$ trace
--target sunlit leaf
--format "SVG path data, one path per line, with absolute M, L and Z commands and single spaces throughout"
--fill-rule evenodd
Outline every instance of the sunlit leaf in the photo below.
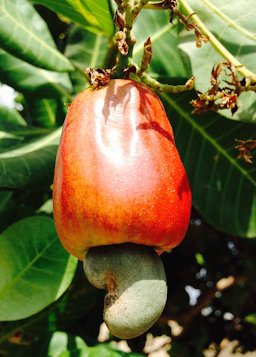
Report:
M 41 352 L 40 356 L 57 357 L 123 357 L 142 357 L 142 355 L 137 353 L 132 352 L 128 353 L 115 349 L 109 344 L 99 344 L 92 347 L 88 346 L 81 337 L 59 331 L 55 331 L 52 335 L 47 335 L 39 339 L 33 344 L 27 348 L 14 348 L 13 351 L 17 357 L 25 357 L 29 354 L 30 355 L 38 355 L 38 351 Z
M 69 285 L 73 277 L 76 268 L 77 260 L 66 253 L 57 237 L 52 219 L 42 216 L 30 217 L 13 224 L 0 235 L 0 255 L 1 259 L 0 284 L 0 302 L 1 306 L 0 315 L 0 320 L 6 321 L 21 319 L 36 313 L 60 297 Z
M 1 324 L 0 339 L 0 344 L 5 335 L 9 335 L 18 329 L 27 335 L 36 335 L 41 337 L 39 343 L 32 344 L 31 348 L 28 352 L 28 345 L 24 349 L 27 354 L 32 356 L 37 355 L 39 350 L 42 351 L 42 356 L 46 355 L 47 351 L 43 352 L 45 346 L 48 351 L 48 345 L 47 340 L 50 340 L 53 333 L 59 330 L 61 331 L 69 329 L 69 327 L 76 323 L 77 320 L 89 313 L 92 308 L 98 308 L 99 304 L 101 304 L 99 297 L 102 296 L 102 292 L 91 285 L 85 278 L 81 262 L 78 264 L 75 275 L 72 283 L 64 294 L 59 299 L 36 314 L 22 320 L 10 321 Z M 12 353 L 16 357 L 21 350 L 20 344 L 17 349 Z M 97 311 L 98 315 L 100 315 L 102 311 Z M 44 335 L 47 331 L 47 336 Z
M 26 144 L 21 144 L 20 147 L 0 153 L 0 187 L 5 188 L 13 188 L 22 189 L 26 188 L 34 189 L 39 187 L 49 185 L 52 181 L 57 147 L 62 129 L 57 129 L 57 130 L 48 135 L 42 137 Z
M 256 181 L 254 165 L 245 165 L 242 160 L 237 160 L 238 153 L 235 148 L 235 139 L 251 138 L 255 130 L 253 125 L 237 123 L 226 119 L 215 113 L 210 113 L 200 116 L 191 115 L 193 109 L 189 102 L 197 96 L 194 92 L 190 95 L 163 96 L 165 105 L 170 116 L 170 120 L 175 130 L 176 141 L 190 179 L 193 195 L 193 204 L 208 222 L 225 232 L 248 237 L 256 236 L 256 204 L 255 191 Z M 150 35 L 153 43 L 153 60 L 148 72 L 154 77 L 164 78 L 172 85 L 172 77 L 180 77 L 179 84 L 184 83 L 183 78 L 188 78 L 192 74 L 188 65 L 186 74 L 183 60 L 185 59 L 187 64 L 192 60 L 192 73 L 196 67 L 196 78 L 204 84 L 210 81 L 211 61 L 215 59 L 209 53 L 208 45 L 203 45 L 202 49 L 196 49 L 194 35 L 189 33 L 189 41 L 184 37 L 181 56 L 177 48 L 178 42 L 174 35 L 176 30 L 168 22 L 168 14 L 155 15 L 150 21 L 151 13 L 144 10 L 143 17 L 139 18 L 135 29 L 135 33 L 138 39 L 134 54 L 138 55 L 142 53 L 143 43 L 142 37 Z M 146 23 L 156 26 L 153 33 L 149 33 L 151 25 L 144 36 L 142 29 L 147 28 Z M 192 56 L 186 58 L 186 54 L 191 47 L 195 48 Z M 245 106 L 244 108 L 252 112 L 252 108 Z M 171 36 L 172 41 L 168 40 L 166 36 Z M 206 51 L 201 56 L 200 51 Z M 143 18 L 147 20 L 143 25 Z M 162 21 L 158 20 L 162 17 Z
M 184 94 L 182 95 L 173 97 L 165 95 L 163 97 L 169 114 L 170 120 L 175 130 L 176 143 L 189 176 L 193 195 L 193 204 L 207 221 L 215 227 L 227 233 L 248 237 L 256 237 L 256 171 L 254 165 L 245 164 L 243 161 L 236 158 L 238 153 L 235 148 L 236 144 L 235 139 L 239 138 L 250 137 L 252 132 L 256 132 L 253 124 L 248 124 L 238 123 L 224 118 L 216 113 L 197 116 L 191 114 L 191 107 L 189 103 L 191 96 Z
M 77 69 L 77 71 L 72 72 L 70 76 L 77 93 L 89 85 L 84 73 L 85 68 L 89 67 L 94 68 L 100 68 L 104 66 L 104 62 L 107 54 L 108 49 L 108 41 L 103 35 L 99 34 L 90 33 L 80 26 L 74 26 L 70 33 L 65 51 L 65 54 L 71 61 Z
M 87 346 L 85 342 L 81 338 L 77 336 L 72 336 L 72 335 L 57 331 L 53 334 L 49 344 L 48 355 L 51 357 L 70 357 L 74 355 L 82 357 L 97 357 L 101 356 L 108 357 L 141 357 L 141 354 L 133 353 L 127 353 L 114 349 L 108 344 L 98 344 L 97 346 L 91 347 Z
M 0 44 L 2 48 L 14 55 L 34 65 L 47 69 L 57 71 L 69 71 L 73 69 L 71 64 L 66 57 L 61 54 L 57 49 L 48 29 L 46 24 L 33 7 L 27 0 L 16 0 L 12 1 L 8 0 L 0 0 Z
M 245 321 L 251 324 L 256 325 L 256 313 L 248 315 L 244 318 Z
M 69 97 L 72 86 L 69 78 L 67 74 L 44 70 L 33 66 L 9 54 L 5 51 L 0 49 L 0 80 L 14 88 L 15 90 L 26 93 L 32 93 L 35 95 L 41 95 L 44 97 L 61 96 L 59 95 Z
M 23 117 L 19 114 L 17 110 L 8 108 L 4 106 L 0 106 L 0 153 L 4 151 L 8 148 L 18 145 L 23 141 L 23 137 L 15 133 L 20 134 L 27 131 L 27 125 Z
M 92 0 L 51 0 L 33 0 L 34 3 L 39 3 L 47 7 L 56 12 L 61 14 L 75 22 L 81 25 L 88 30 L 95 33 L 100 33 L 109 36 L 113 35 L 114 28 L 113 25 L 112 15 L 110 11 L 109 4 L 107 0 L 100 0 L 96 1 Z
M 27 124 L 23 117 L 21 116 L 17 110 L 1 105 L 0 106 L 0 126 L 1 130 L 3 129 L 2 125 L 9 125 L 6 123 L 8 123 L 14 127 L 26 126 Z
M 203 45 L 200 49 L 195 46 L 195 37 L 191 32 L 183 31 L 180 40 L 180 49 L 187 55 L 190 62 L 192 71 L 196 78 L 196 88 L 201 91 L 207 90 L 210 86 L 210 77 L 213 66 L 221 62 L 235 58 L 241 65 L 236 68 L 241 74 L 244 68 L 242 65 L 256 77 L 256 63 L 254 59 L 256 54 L 256 49 L 255 45 L 256 37 L 256 31 L 255 22 L 256 10 L 254 0 L 233 2 L 232 0 L 225 1 L 217 0 L 213 2 L 208 0 L 188 0 L 181 3 L 188 3 L 199 18 L 210 32 L 213 37 L 213 41 Z M 233 117 L 229 110 L 221 111 L 221 114 L 231 119 L 252 122 L 256 122 L 256 95 L 253 91 L 243 94 L 240 98 L 240 107 Z
M 178 31 L 177 26 L 172 25 L 169 20 L 169 12 L 147 10 L 143 10 L 135 24 L 134 33 L 136 37 L 136 42 L 134 52 L 136 62 L 139 64 L 141 60 L 143 51 L 143 45 L 147 38 L 150 37 L 152 42 L 153 57 L 148 72 L 154 77 L 171 78 L 188 78 L 189 74 L 181 59 L 179 51 L 177 50 L 178 40 Z
M 42 127 L 43 128 L 53 128 L 57 126 L 57 124 L 62 124 L 65 117 L 66 107 L 64 103 L 56 98 L 41 98 L 36 96 L 30 95 L 25 95 L 25 101 L 24 105 L 26 109 L 26 113 L 30 121 L 33 125 Z

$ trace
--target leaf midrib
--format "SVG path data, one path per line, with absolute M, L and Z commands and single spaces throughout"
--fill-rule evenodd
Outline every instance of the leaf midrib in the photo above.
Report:
M 56 130 L 52 133 L 35 142 L 33 142 L 18 148 L 11 151 L 5 152 L 0 154 L 0 159 L 15 157 L 22 155 L 41 149 L 45 147 L 55 145 L 50 143 L 60 137 L 62 129 L 60 126 L 60 128 Z
M 229 163 L 233 166 L 245 177 L 246 177 L 251 184 L 256 187 L 256 181 L 244 168 L 240 166 L 238 161 L 231 156 L 229 154 L 226 150 L 222 148 L 220 144 L 216 140 L 203 130 L 203 128 L 192 119 L 190 115 L 175 103 L 175 101 L 165 94 L 163 94 L 164 99 L 169 103 L 169 105 L 179 113 L 181 117 L 185 119 L 194 129 L 198 131 L 200 135 L 214 147 L 215 147 L 218 152 L 229 161 Z
M 13 17 L 11 15 L 6 8 L 5 5 L 4 0 L 3 3 L 3 11 L 6 15 L 6 16 L 10 18 L 13 23 L 18 27 L 22 28 L 22 30 L 35 40 L 37 42 L 41 44 L 43 48 L 44 47 L 47 48 L 53 55 L 59 57 L 61 61 L 65 62 L 66 63 L 70 66 L 71 66 L 69 62 L 66 58 L 65 56 L 64 56 L 55 49 L 48 45 L 47 42 L 45 42 L 43 41 L 32 32 L 28 31 L 28 29 L 27 28 L 23 26 L 23 24 L 19 22 Z
M 240 26 L 216 7 L 213 3 L 207 0 L 199 0 L 203 3 L 204 3 L 207 8 L 210 9 L 226 23 L 224 24 L 228 24 L 230 28 L 231 27 L 239 32 L 245 36 L 253 40 L 254 41 L 256 41 L 256 36 L 242 27 Z
M 57 238 L 55 236 L 54 239 L 50 239 L 46 246 L 40 251 L 40 253 L 35 256 L 25 267 L 19 274 L 3 287 L 3 288 L 0 292 L 0 299 L 4 297 L 5 295 L 9 293 L 10 290 L 15 284 L 33 265 L 36 261 L 40 259 L 47 250 L 56 242 Z

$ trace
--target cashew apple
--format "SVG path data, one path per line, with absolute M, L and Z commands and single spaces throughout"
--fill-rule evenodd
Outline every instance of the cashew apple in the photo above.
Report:
M 58 235 L 66 250 L 84 262 L 84 269 L 88 280 L 100 288 L 106 288 L 110 292 L 106 295 L 104 318 L 111 332 L 118 337 L 125 338 L 135 337 L 147 330 L 160 315 L 164 307 L 167 293 L 165 276 L 159 255 L 163 252 L 172 249 L 183 240 L 189 224 L 191 205 L 191 192 L 189 182 L 174 141 L 173 131 L 163 106 L 157 95 L 148 87 L 135 81 L 122 79 L 115 79 L 99 89 L 86 89 L 74 99 L 68 110 L 57 155 L 53 189 L 54 219 Z M 147 297 L 152 296 L 152 309 L 148 308 L 150 302 Z

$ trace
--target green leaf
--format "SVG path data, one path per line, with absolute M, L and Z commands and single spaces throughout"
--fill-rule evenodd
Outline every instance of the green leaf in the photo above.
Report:
M 10 191 L 0 191 L 0 215 L 5 211 L 6 207 L 7 206 L 9 205 L 12 199 L 12 192 Z
M 67 356 L 72 355 L 72 354 L 76 352 L 77 354 L 75 355 L 80 356 L 84 355 L 86 354 L 81 354 L 81 350 L 85 350 L 85 352 L 88 348 L 85 342 L 78 336 L 74 336 L 66 334 L 68 333 L 62 332 L 58 332 L 58 331 L 53 334 L 49 344 L 48 352 L 48 356 L 51 357 L 58 357 L 64 355 L 62 354 L 70 351 L 71 355 L 68 353 Z
M 15 132 L 14 134 L 8 133 L 5 131 L 0 131 L 0 153 L 3 152 L 4 152 L 11 147 L 15 147 L 20 145 L 22 143 L 23 139 L 23 137 L 15 135 Z
M 61 14 L 75 22 L 81 25 L 87 30 L 96 33 L 104 34 L 107 37 L 112 36 L 114 31 L 114 27 L 112 17 L 110 10 L 108 0 L 96 0 L 98 1 L 90 0 L 33 0 L 34 4 L 35 3 L 41 4 L 47 7 L 56 12 Z
M 22 320 L 13 321 L 9 321 L 1 324 L 0 339 L 0 345 L 8 336 L 12 336 L 17 330 L 21 331 L 23 335 L 34 336 L 40 336 L 39 346 L 36 342 L 32 344 L 32 348 L 28 350 L 28 346 L 25 346 L 26 351 L 26 356 L 38 356 L 38 350 L 42 351 L 41 356 L 47 356 L 48 345 L 53 333 L 58 330 L 63 331 L 71 330 L 69 329 L 76 324 L 77 320 L 80 320 L 82 316 L 87 316 L 91 309 L 93 308 L 95 312 L 93 319 L 96 319 L 87 327 L 83 328 L 83 335 L 87 334 L 87 328 L 95 330 L 94 324 L 98 325 L 99 322 L 102 317 L 102 292 L 91 285 L 85 278 L 82 266 L 82 264 L 78 264 L 72 283 L 65 293 L 55 302 L 36 314 Z M 16 357 L 18 351 L 16 350 L 11 354 Z M 18 348 L 19 352 L 21 348 L 19 344 Z M 47 333 L 47 339 L 45 336 Z
M 21 116 L 17 110 L 1 105 L 0 106 L 0 127 L 2 131 L 2 129 L 3 121 L 5 124 L 8 123 L 13 127 L 20 128 L 20 126 L 26 126 L 27 124 L 23 117 Z
M 38 210 L 37 212 L 40 213 L 44 213 L 50 215 L 54 214 L 53 213 L 53 203 L 52 199 L 50 199 L 45 202 L 44 203 Z
M 6 228 L 9 224 L 11 219 L 15 214 L 17 210 L 17 206 L 15 204 L 13 200 L 13 192 L 5 190 L 4 191 L 0 191 L 0 231 L 1 231 Z
M 0 320 L 6 321 L 10 321 L 27 317 L 39 311 L 59 298 L 67 288 L 71 282 L 76 268 L 77 260 L 67 254 L 61 245 L 55 231 L 53 220 L 47 217 L 40 216 L 36 217 L 29 217 L 14 224 L 4 231 L 0 236 L 0 262 L 1 267 L 0 274 L 0 302 L 1 306 L 0 315 Z
M 76 92 L 79 92 L 85 88 L 88 84 L 84 72 L 85 68 L 89 67 L 94 68 L 100 68 L 104 66 L 105 57 L 106 57 L 108 49 L 108 42 L 106 38 L 102 35 L 89 32 L 80 26 L 74 26 L 70 32 L 67 45 L 65 50 L 65 54 L 72 62 L 77 69 L 77 71 L 72 72 L 70 75 L 72 81 Z
M 109 357 L 138 357 L 143 356 L 141 354 L 133 353 L 128 353 L 120 351 L 113 349 L 110 345 L 106 344 L 100 344 L 96 346 L 89 348 L 89 350 L 88 357 L 96 357 L 100 356 Z
M 195 258 L 196 260 L 199 265 L 204 265 L 205 263 L 205 262 L 204 258 L 202 254 L 198 252 L 198 253 L 195 254 Z
M 236 138 L 249 138 L 255 130 L 254 125 L 250 124 L 237 123 L 233 121 L 222 119 L 224 118 L 216 113 L 197 116 L 191 114 L 191 108 L 189 104 L 191 97 L 187 93 L 174 98 L 166 95 L 163 95 L 170 120 L 175 130 L 175 139 L 189 177 L 192 188 L 193 200 L 193 204 L 195 207 L 208 222 L 218 229 L 224 232 L 250 238 L 256 236 L 256 173 L 255 166 L 246 164 L 241 160 L 235 159 L 238 153 L 234 147 Z
M 49 99 L 45 98 L 40 99 L 39 97 L 38 99 L 34 98 L 34 101 L 31 97 L 29 102 L 28 105 L 30 106 L 31 116 L 34 120 L 35 124 L 43 127 L 50 128 L 55 126 L 56 124 L 57 115 L 57 110 L 58 104 L 56 100 Z
M 251 139 L 255 129 L 253 125 L 237 123 L 233 121 L 223 119 L 223 117 L 215 113 L 209 113 L 200 117 L 191 115 L 192 109 L 189 103 L 193 96 L 185 94 L 173 97 L 164 96 L 167 110 L 171 113 L 171 122 L 175 128 L 176 140 L 190 178 L 193 194 L 193 204 L 208 222 L 225 232 L 247 237 L 256 237 L 256 206 L 255 189 L 256 181 L 254 168 L 236 159 L 238 152 L 233 148 L 236 144 L 235 139 Z M 211 71 L 216 59 L 215 55 L 220 59 L 220 54 L 210 45 L 203 45 L 202 49 L 197 49 L 195 45 L 195 36 L 189 32 L 184 32 L 181 45 L 182 51 L 178 52 L 178 42 L 174 35 L 177 27 L 172 28 L 165 18 L 162 11 L 160 16 L 156 11 L 155 18 L 149 19 L 151 15 L 144 10 L 143 17 L 139 18 L 135 28 L 135 33 L 139 40 L 134 54 L 139 55 L 143 47 L 144 38 L 150 35 L 153 40 L 153 56 L 152 65 L 149 69 L 153 77 L 163 77 L 172 85 L 176 76 L 183 78 L 195 73 L 199 89 L 207 89 L 209 84 Z M 248 122 L 254 115 L 252 105 L 243 105 L 244 116 Z M 143 22 L 148 15 L 147 22 L 155 26 L 153 34 L 148 31 L 152 29 Z M 216 26 L 216 32 L 221 33 L 220 28 Z M 164 36 L 171 36 L 172 42 Z M 201 4 L 203 0 L 192 3 Z M 189 68 L 191 60 L 192 74 Z M 199 11 L 198 16 L 205 15 Z M 183 63 L 187 64 L 185 72 Z M 139 63 L 140 56 L 135 60 Z M 162 16 L 162 21 L 156 20 Z M 183 83 L 181 78 L 178 83 Z M 228 7 L 222 5 L 226 10 Z
M 148 72 L 152 77 L 175 78 L 187 78 L 189 75 L 181 59 L 180 53 L 177 49 L 178 41 L 178 28 L 170 23 L 169 18 L 169 13 L 165 11 L 143 10 L 135 23 L 134 32 L 137 41 L 134 50 L 134 57 L 137 63 L 140 64 L 143 51 L 143 45 L 148 37 L 151 37 L 153 55 Z
M 66 112 L 66 108 L 64 103 L 56 98 L 44 98 L 36 97 L 32 95 L 25 95 L 25 101 L 24 106 L 26 110 L 26 115 L 30 120 L 33 125 L 38 126 L 42 128 L 55 128 L 58 124 L 62 124 L 64 120 Z
M 44 187 L 52 183 L 57 146 L 61 133 L 61 128 L 60 128 L 50 134 L 26 144 L 22 144 L 20 147 L 0 153 L 0 187 L 5 188 L 25 189 L 26 188 L 35 189 L 39 187 Z
M 9 107 L 0 106 L 0 153 L 11 147 L 19 145 L 23 141 L 23 137 L 15 134 L 18 133 L 22 133 L 27 131 L 27 124 L 21 115 L 16 110 L 8 108 Z
M 70 32 L 67 45 L 65 50 L 65 54 L 72 62 L 77 67 L 83 71 L 86 67 L 97 67 L 102 66 L 106 56 L 108 48 L 108 43 L 105 37 L 101 35 L 97 35 L 86 31 L 80 26 L 74 26 Z
M 0 80 L 14 88 L 16 90 L 25 93 L 36 95 L 40 95 L 47 98 L 54 96 L 60 97 L 60 95 L 70 98 L 70 94 L 72 87 L 68 74 L 49 71 L 37 68 L 9 54 L 5 51 L 0 49 Z
M 56 331 L 52 335 L 48 335 L 44 336 L 37 340 L 37 342 L 31 345 L 28 349 L 21 351 L 21 347 L 19 345 L 19 349 L 13 349 L 13 352 L 19 357 L 24 357 L 28 355 L 34 356 L 35 354 L 38 355 L 38 351 L 40 351 L 40 356 L 57 357 L 123 357 L 142 357 L 142 355 L 137 353 L 128 353 L 114 349 L 110 344 L 99 344 L 93 347 L 88 347 L 81 337 L 65 333 L 66 332 Z
M 217 0 L 213 2 L 208 0 L 188 0 L 186 1 L 182 0 L 182 3 L 190 5 L 192 9 L 197 15 L 211 35 L 209 43 L 203 44 L 202 48 L 197 48 L 195 44 L 195 37 L 191 32 L 183 31 L 180 40 L 180 49 L 187 55 L 191 65 L 192 72 L 196 77 L 196 88 L 203 92 L 210 88 L 210 77 L 213 66 L 228 59 L 232 61 L 238 61 L 241 65 L 236 68 L 242 73 L 244 69 L 243 64 L 246 68 L 245 73 L 248 76 L 254 75 L 256 79 L 256 65 L 255 58 L 256 50 L 255 43 L 256 39 L 255 28 L 255 19 L 256 11 L 253 0 L 245 2 L 241 0 L 234 2 L 231 0 L 225 1 Z M 232 116 L 230 110 L 220 111 L 220 114 L 235 120 L 251 122 L 256 122 L 256 94 L 253 92 L 248 92 L 240 96 L 240 109 Z M 243 14 L 241 17 L 241 7 Z M 246 70 L 250 71 L 247 74 Z
M 244 319 L 245 321 L 251 324 L 256 325 L 256 313 L 251 314 L 247 315 Z
M 113 349 L 109 344 L 99 344 L 93 347 L 87 346 L 83 340 L 79 337 L 66 334 L 67 333 L 57 331 L 53 334 L 49 344 L 48 355 L 50 357 L 70 357 L 74 355 L 82 357 L 97 357 L 101 356 L 108 357 L 139 357 L 143 355 L 134 353 L 127 353 Z
M 61 54 L 57 49 L 46 24 L 39 15 L 31 4 L 25 0 L 12 1 L 8 0 L 0 0 L 0 44 L 2 48 L 19 58 L 36 66 L 50 70 L 59 71 L 69 71 L 73 69 L 73 67 L 66 57 Z
M 19 113 L 18 111 L 6 107 L 0 106 L 0 151 L 3 152 L 7 149 L 11 150 L 19 148 L 24 144 L 28 144 L 30 142 L 34 142 L 39 139 L 41 140 L 43 135 L 46 135 L 53 132 L 46 128 L 38 128 L 27 124 L 27 123 Z M 48 102 L 47 99 L 42 100 L 33 97 L 33 101 L 30 97 L 30 105 L 27 105 L 26 111 L 22 110 L 24 115 L 24 111 L 29 121 L 32 122 L 34 121 L 28 115 L 28 109 L 30 115 L 34 114 L 35 117 L 34 124 L 38 124 L 37 122 L 43 119 L 47 120 L 49 115 L 51 119 L 55 115 L 60 115 L 59 112 L 53 113 L 53 108 L 57 107 L 58 101 L 53 100 L 49 100 L 50 104 L 51 103 L 56 105 L 52 108 L 46 108 L 43 105 L 45 101 Z M 58 139 L 59 133 L 57 133 L 56 139 L 53 139 L 58 144 Z M 8 140 L 13 140 L 14 142 L 8 144 Z M 55 134 L 53 134 L 49 137 L 55 138 Z M 51 138 L 50 140 L 50 145 L 54 144 L 53 143 Z M 42 105 L 38 108 L 38 101 Z M 15 146 L 15 139 L 19 143 Z M 49 142 L 47 138 L 45 142 Z M 64 113 L 61 114 L 64 116 Z M 61 105 L 63 107 L 62 102 Z

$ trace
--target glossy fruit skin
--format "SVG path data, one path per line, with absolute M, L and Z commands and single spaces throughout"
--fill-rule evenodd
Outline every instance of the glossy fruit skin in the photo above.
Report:
M 184 237 L 189 223 L 191 207 L 191 192 L 189 182 L 174 141 L 173 132 L 161 102 L 155 93 L 146 86 L 131 80 L 115 79 L 101 89 L 86 89 L 75 98 L 68 110 L 57 155 L 53 189 L 54 219 L 58 235 L 67 251 L 82 260 L 90 247 L 130 242 L 155 247 L 158 253 L 171 249 L 180 243 Z

